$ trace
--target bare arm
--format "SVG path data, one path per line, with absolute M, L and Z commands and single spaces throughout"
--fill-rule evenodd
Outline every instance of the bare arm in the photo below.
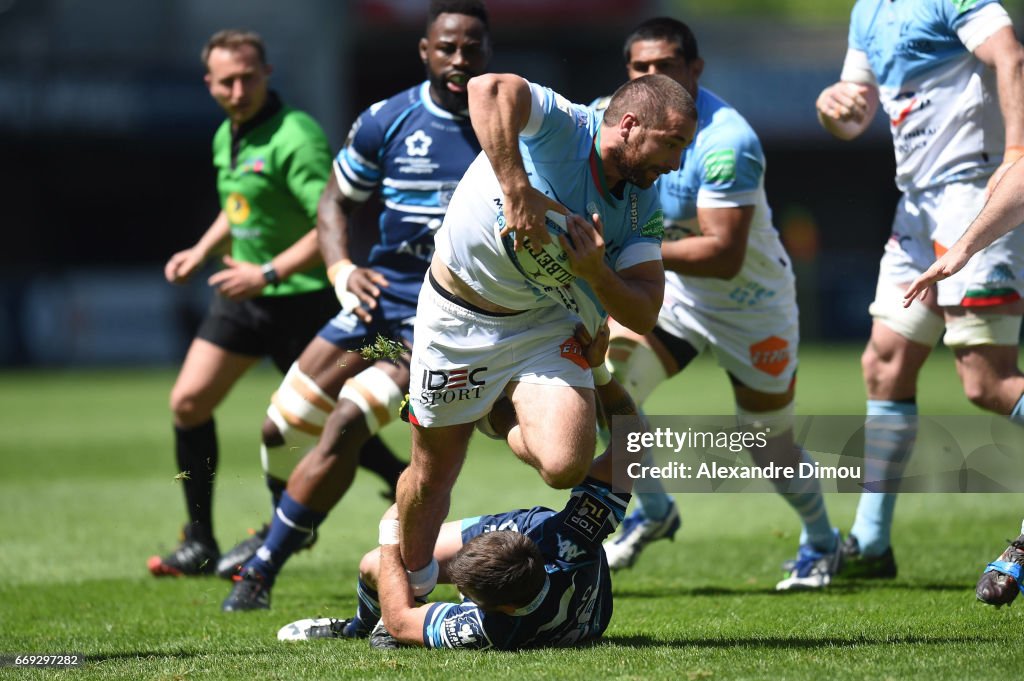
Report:
M 565 208 L 530 185 L 519 148 L 519 134 L 528 122 L 532 106 L 529 85 L 522 77 L 512 74 L 487 74 L 472 78 L 468 84 L 469 111 L 472 124 L 478 140 L 491 165 L 505 197 L 504 213 L 506 222 L 502 235 L 514 230 L 516 234 L 516 249 L 520 248 L 524 234 L 540 243 L 549 243 L 550 239 L 545 224 L 544 213 L 549 210 L 565 213 Z
M 363 204 L 344 195 L 333 177 L 327 182 L 318 205 L 316 234 L 319 242 L 319 250 L 328 269 L 328 275 L 343 307 L 350 309 L 365 322 L 372 320 L 369 310 L 376 308 L 381 286 L 388 287 L 388 280 L 382 275 L 373 269 L 354 266 L 350 258 L 349 243 L 349 230 L 352 216 L 357 208 Z M 347 294 L 354 294 L 357 298 L 346 303 Z M 338 282 L 339 276 L 345 278 Z
M 1000 107 L 1005 127 L 1005 146 L 1003 162 L 993 175 L 988 185 L 989 194 L 1010 166 L 1018 159 L 1024 156 L 1024 49 L 1017 40 L 1012 28 L 1008 26 L 998 30 L 975 49 L 974 53 L 977 58 L 996 72 L 997 86 Z
M 840 81 L 824 89 L 820 94 L 816 102 L 817 116 L 822 127 L 833 136 L 845 141 L 851 140 L 862 134 L 869 126 L 878 108 L 879 98 L 877 86 L 845 81 Z
M 424 646 L 423 628 L 429 606 L 416 604 L 402 559 L 399 543 L 380 546 L 380 559 L 378 585 L 378 590 L 383 622 L 391 636 L 402 643 L 411 645 Z
M 230 243 L 230 224 L 223 209 L 193 247 L 175 253 L 168 261 L 165 266 L 165 277 L 169 283 L 182 283 L 188 280 L 195 271 L 212 255 L 226 251 Z
M 567 216 L 567 229 L 570 239 L 560 235 L 560 243 L 565 250 L 574 273 L 588 283 L 609 315 L 628 328 L 642 334 L 649 332 L 655 325 L 664 295 L 664 268 L 660 259 L 644 262 L 617 272 L 608 265 L 604 257 L 603 225 L 600 216 L 595 213 L 592 217 L 593 223 L 574 215 Z
M 721 208 L 698 208 L 697 215 L 702 234 L 672 242 L 663 243 L 662 252 L 665 269 L 691 276 L 731 279 L 741 271 L 746 253 L 750 227 L 754 211 L 754 206 Z
M 1012 165 L 992 192 L 991 197 L 964 234 L 954 244 L 908 287 L 904 295 L 904 306 L 909 306 L 915 298 L 923 297 L 929 287 L 961 270 L 971 257 L 1001 236 L 1011 231 L 1024 222 L 1024 161 Z

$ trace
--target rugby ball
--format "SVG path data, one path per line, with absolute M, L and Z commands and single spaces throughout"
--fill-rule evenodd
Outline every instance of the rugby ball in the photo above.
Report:
M 515 231 L 510 232 L 502 238 L 504 249 L 519 271 L 530 281 L 544 288 L 554 288 L 566 286 L 572 283 L 576 277 L 558 237 L 563 234 L 569 239 L 566 229 L 566 216 L 554 211 L 547 211 L 545 222 L 552 242 L 546 244 L 538 244 L 525 237 L 519 251 L 514 250 Z M 499 215 L 499 227 L 503 226 L 503 215 Z

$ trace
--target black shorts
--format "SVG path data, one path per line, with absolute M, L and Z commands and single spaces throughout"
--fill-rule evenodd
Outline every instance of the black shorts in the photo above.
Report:
M 269 356 L 280 371 L 286 372 L 324 324 L 340 310 L 333 288 L 326 288 L 319 291 L 288 296 L 265 296 L 242 301 L 233 301 L 215 294 L 208 311 L 195 336 L 233 353 L 260 357 Z

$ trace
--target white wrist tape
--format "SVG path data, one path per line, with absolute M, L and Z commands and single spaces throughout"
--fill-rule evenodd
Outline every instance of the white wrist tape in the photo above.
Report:
M 603 364 L 591 368 L 595 387 L 603 386 L 611 382 L 612 376 L 607 367 Z
M 357 269 L 357 265 L 349 261 L 339 261 L 328 270 L 328 277 L 333 283 L 335 292 L 341 306 L 343 312 L 347 313 L 351 312 L 360 305 L 360 301 L 358 297 L 347 289 L 347 285 L 351 274 Z
M 399 522 L 396 518 L 389 520 L 381 520 L 379 524 L 379 545 L 394 545 L 399 544 Z
M 439 566 L 436 559 L 432 558 L 430 563 L 425 567 L 415 571 L 407 571 L 408 577 L 414 596 L 419 597 L 423 597 L 429 594 L 436 586 L 439 573 Z

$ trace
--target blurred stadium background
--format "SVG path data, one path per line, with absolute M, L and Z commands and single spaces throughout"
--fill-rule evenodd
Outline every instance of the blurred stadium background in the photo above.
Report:
M 294 4 L 269 0 L 0 0 L 0 208 L 5 238 L 0 254 L 0 366 L 151 365 L 176 363 L 181 357 L 210 294 L 201 276 L 186 289 L 168 286 L 161 269 L 169 254 L 194 242 L 217 212 L 209 140 L 223 117 L 204 89 L 198 52 L 209 34 L 226 26 L 251 28 L 264 34 L 275 71 L 272 83 L 292 105 L 308 110 L 322 123 L 336 149 L 360 109 L 423 78 L 416 51 L 427 0 L 300 0 Z M 869 328 L 866 310 L 896 197 L 890 141 L 881 116 L 866 138 L 847 145 L 832 140 L 815 123 L 813 104 L 819 90 L 837 77 L 845 49 L 850 0 L 519 0 L 489 0 L 496 46 L 492 70 L 517 72 L 583 102 L 613 90 L 623 79 L 621 41 L 633 24 L 656 14 L 671 14 L 693 25 L 708 65 L 702 81 L 736 106 L 761 134 L 768 160 L 767 188 L 777 223 L 797 266 L 804 338 L 809 341 L 863 341 Z M 1024 26 L 1024 0 L 1005 1 L 1018 26 Z

